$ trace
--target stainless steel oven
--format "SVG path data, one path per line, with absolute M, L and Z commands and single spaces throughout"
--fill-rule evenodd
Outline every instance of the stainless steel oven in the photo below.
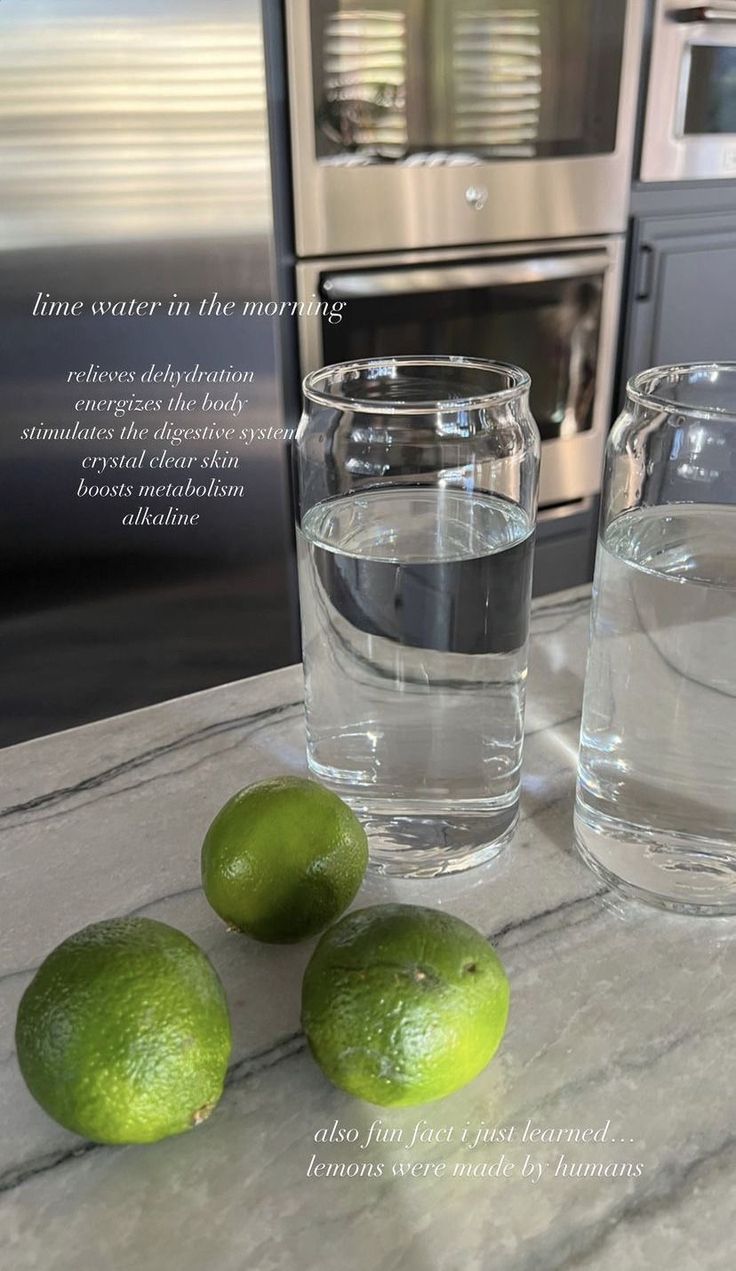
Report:
M 286 0 L 298 256 L 396 250 L 619 232 L 625 230 L 645 0 Z
M 718 0 L 714 3 L 694 6 L 686 0 L 657 0 L 653 37 L 640 176 L 645 181 L 736 178 L 736 0 Z
M 623 238 L 572 240 L 551 250 L 549 243 L 461 252 L 456 250 L 309 261 L 297 265 L 298 299 L 313 312 L 317 301 L 327 302 L 323 318 L 302 317 L 300 331 L 302 372 L 327 364 L 360 357 L 436 353 L 493 357 L 522 365 L 532 376 L 532 406 L 543 440 L 540 503 L 547 508 L 574 504 L 599 492 L 602 455 L 609 423 L 623 263 Z

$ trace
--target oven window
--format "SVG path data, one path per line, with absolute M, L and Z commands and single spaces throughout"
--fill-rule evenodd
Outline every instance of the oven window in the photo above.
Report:
M 434 0 L 311 0 L 312 50 L 318 159 L 335 163 L 445 163 L 523 157 L 556 157 L 608 153 L 615 147 L 626 4 L 617 0 Z
M 348 301 L 347 320 L 338 325 L 324 324 L 324 363 L 407 354 L 444 354 L 495 359 L 510 362 L 526 369 L 532 378 L 531 406 L 543 440 L 573 436 L 592 427 L 602 300 L 603 278 L 600 274 L 566 280 L 447 291 L 411 293 L 411 270 L 407 270 L 407 293 Z
M 696 44 L 690 46 L 690 60 L 684 126 L 684 135 L 703 135 L 736 134 L 736 46 Z

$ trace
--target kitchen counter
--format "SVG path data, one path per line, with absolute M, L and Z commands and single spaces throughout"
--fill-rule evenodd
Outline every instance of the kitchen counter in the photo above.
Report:
M 732 1268 L 736 1203 L 736 1110 L 733 1097 L 736 952 L 733 921 L 674 917 L 619 902 L 580 864 L 572 848 L 572 799 L 589 602 L 584 588 L 537 601 L 534 614 L 521 825 L 504 860 L 460 877 L 412 884 L 369 876 L 360 904 L 389 898 L 440 906 L 471 921 L 492 939 L 511 976 L 510 1029 L 494 1062 L 471 1086 L 439 1104 L 393 1112 L 364 1105 L 331 1088 L 312 1061 L 299 1028 L 300 980 L 312 945 L 270 948 L 225 931 L 199 888 L 199 846 L 212 815 L 238 787 L 278 772 L 304 772 L 301 669 L 293 667 L 0 752 L 2 778 L 1 1021 L 0 1264 L 9 1271 L 204 1271 L 344 1271 L 486 1271 L 517 1271 Z M 207 951 L 226 984 L 236 1034 L 227 1093 L 212 1118 L 191 1134 L 149 1147 L 107 1148 L 84 1143 L 51 1122 L 26 1092 L 14 1058 L 13 1029 L 19 998 L 43 956 L 66 935 L 92 921 L 122 913 L 144 914 L 183 929 Z

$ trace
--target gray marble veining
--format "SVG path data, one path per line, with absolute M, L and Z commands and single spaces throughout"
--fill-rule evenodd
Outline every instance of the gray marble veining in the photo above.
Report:
M 494 941 L 513 985 L 510 1026 L 497 1058 L 474 1084 L 439 1104 L 397 1112 L 374 1109 L 331 1089 L 311 1060 L 299 1028 L 300 976 L 312 947 L 264 947 L 225 932 L 199 889 L 199 847 L 212 815 L 235 788 L 278 771 L 304 771 L 300 669 L 292 668 L 0 752 L 3 806 L 0 812 L 0 1264 L 9 1271 L 155 1271 L 286 1271 L 298 1266 L 313 1271 L 457 1271 L 553 1271 L 558 1268 L 712 1271 L 733 1266 L 732 1233 L 736 1210 L 736 1114 L 733 1101 L 736 951 L 732 921 L 685 919 L 620 904 L 580 864 L 572 849 L 572 796 L 589 604 L 586 590 L 544 599 L 534 609 L 522 821 L 503 861 L 458 878 L 410 884 L 370 876 L 357 903 L 393 898 L 444 907 L 471 921 Z M 86 1144 L 51 1122 L 26 1093 L 14 1059 L 13 1030 L 19 997 L 44 954 L 74 929 L 120 912 L 151 915 L 186 930 L 210 955 L 226 985 L 236 1031 L 233 1064 L 226 1094 L 212 1119 L 192 1134 L 147 1148 L 112 1149 Z M 375 1119 L 393 1141 L 368 1145 L 314 1141 L 337 1123 L 364 1136 Z M 521 1141 L 527 1121 L 540 1132 L 606 1130 L 604 1143 Z M 483 1127 L 515 1127 L 511 1142 L 483 1142 L 472 1152 L 459 1136 Z M 308 1174 L 312 1158 L 339 1167 L 383 1164 L 381 1175 Z M 452 1127 L 451 1141 L 408 1145 L 420 1121 L 430 1134 Z M 402 1162 L 427 1167 L 427 1178 L 393 1173 Z M 452 1173 L 462 1163 L 485 1167 L 472 1176 Z M 569 1169 L 583 1162 L 598 1169 L 586 1178 Z M 504 1152 L 511 1173 L 493 1175 Z M 599 1172 L 623 1163 L 639 1172 Z

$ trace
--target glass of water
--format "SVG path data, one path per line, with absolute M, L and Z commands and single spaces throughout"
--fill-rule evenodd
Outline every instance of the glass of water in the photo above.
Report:
M 575 819 L 577 843 L 585 859 L 606 881 L 655 904 L 692 913 L 721 914 L 736 913 L 736 364 L 663 367 L 642 373 L 629 383 L 626 407 L 609 438 L 594 594 L 592 631 L 584 699 Z
M 367 827 L 373 862 L 386 872 L 402 876 L 427 876 L 462 870 L 491 858 L 511 838 L 518 813 L 532 567 L 540 443 L 529 408 L 529 375 L 513 366 L 488 361 L 438 356 L 367 360 L 329 367 L 308 376 L 304 384 L 305 408 L 294 449 L 308 762 L 312 774 L 347 800 Z

